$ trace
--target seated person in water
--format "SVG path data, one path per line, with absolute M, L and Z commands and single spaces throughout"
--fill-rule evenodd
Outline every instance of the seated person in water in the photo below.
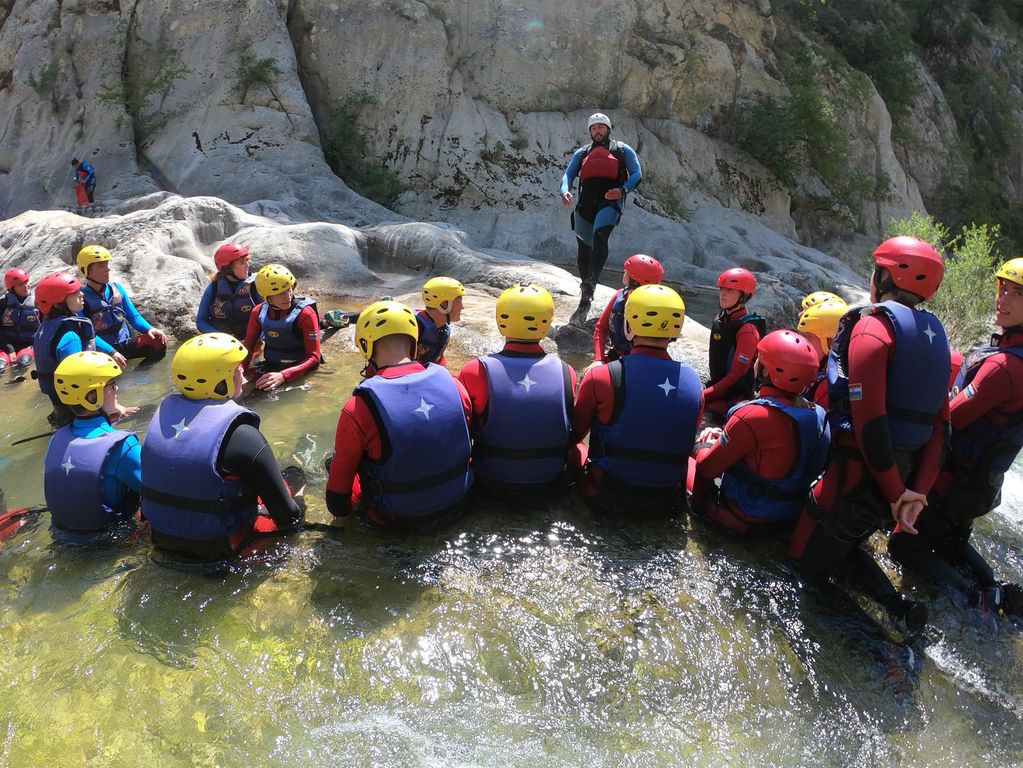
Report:
M 423 365 L 413 359 L 419 332 L 414 313 L 406 305 L 386 299 L 369 305 L 358 317 L 355 343 L 367 361 L 363 380 L 340 412 L 335 438 L 335 452 L 329 467 L 326 496 L 327 508 L 336 518 L 355 512 L 376 527 L 401 532 L 430 531 L 456 518 L 462 512 L 462 502 L 472 485 L 469 424 L 471 405 L 464 387 L 441 366 L 430 363 Z
M 827 366 L 831 344 L 837 332 L 838 323 L 849 309 L 845 301 L 833 293 L 819 291 L 810 294 L 803 299 L 803 310 L 799 316 L 796 330 L 807 340 L 818 355 L 819 362 L 818 371 L 814 379 L 802 393 L 807 400 L 823 407 L 826 412 L 828 405 Z
M 422 364 L 430 363 L 445 364 L 444 353 L 450 337 L 451 323 L 457 322 L 460 318 L 465 290 L 459 281 L 449 277 L 436 277 L 427 281 L 423 286 L 422 293 L 425 309 L 416 312 L 416 319 L 419 334 L 415 359 Z
M 605 365 L 594 365 L 585 372 L 577 394 L 573 417 L 573 466 L 585 469 L 581 490 L 585 501 L 595 510 L 628 519 L 638 514 L 668 515 L 686 511 L 685 483 L 688 460 L 693 448 L 702 413 L 702 395 L 698 375 L 689 365 L 672 360 L 666 348 L 680 335 L 685 317 L 684 301 L 673 289 L 660 285 L 643 285 L 633 290 L 625 304 L 625 332 L 633 347 L 628 355 Z M 588 449 L 581 441 L 588 434 L 590 438 Z
M 163 331 L 152 326 L 136 309 L 127 292 L 121 284 L 110 282 L 110 269 L 111 255 L 108 249 L 98 245 L 87 245 L 78 252 L 76 260 L 80 275 L 86 281 L 83 290 L 83 315 L 91 320 L 98 337 L 115 349 L 127 359 L 141 358 L 141 365 L 149 365 L 163 359 L 166 353 L 167 339 Z
M 997 578 L 991 565 L 971 542 L 974 523 L 998 505 L 1004 479 L 1023 446 L 1023 257 L 1005 262 L 995 273 L 996 301 L 994 320 L 1001 332 L 968 355 L 953 386 L 950 407 L 951 434 L 950 449 L 916 526 L 916 537 L 898 529 L 889 539 L 888 553 L 905 568 L 965 594 L 971 603 L 999 614 L 1023 615 L 1023 587 Z
M 756 399 L 736 405 L 729 411 L 723 432 L 712 429 L 711 445 L 699 448 L 695 456 L 695 476 L 691 499 L 692 511 L 733 532 L 743 534 L 755 531 L 794 525 L 806 503 L 810 488 L 822 472 L 831 441 L 824 409 L 805 400 L 800 394 L 812 381 L 818 369 L 818 356 L 806 339 L 793 331 L 782 330 L 770 333 L 758 342 L 758 361 L 755 367 L 759 393 Z M 720 493 L 713 483 L 721 477 Z
M 55 369 L 53 380 L 56 395 L 74 416 L 73 421 L 56 432 L 51 439 L 44 461 L 44 491 L 55 538 L 67 541 L 84 543 L 134 518 L 138 509 L 142 483 L 139 439 L 132 433 L 112 427 L 103 409 L 115 410 L 116 379 L 121 373 L 121 367 L 108 355 L 93 350 L 69 354 Z
M 170 368 L 177 392 L 163 399 L 149 427 L 141 456 L 144 481 L 142 512 L 151 525 L 153 546 L 179 559 L 201 561 L 218 561 L 232 558 L 257 534 L 296 528 L 303 520 L 304 506 L 292 496 L 269 445 L 259 430 L 260 416 L 234 402 L 243 384 L 242 364 L 247 350 L 231 335 L 215 333 L 196 336 L 178 348 Z
M 576 378 L 574 370 L 554 354 L 547 354 L 540 345 L 550 326 L 554 311 L 553 299 L 546 289 L 533 285 L 517 285 L 503 291 L 495 305 L 498 330 L 506 340 L 503 350 L 465 363 L 458 377 L 471 399 L 473 416 L 473 466 L 478 490 L 496 500 L 514 501 L 524 496 L 545 497 L 562 479 L 565 472 Z
M 707 412 L 721 417 L 734 403 L 752 398 L 754 389 L 753 372 L 757 344 L 767 331 L 764 319 L 749 311 L 746 306 L 756 291 L 756 279 L 754 273 L 740 267 L 725 270 L 718 278 L 720 312 L 712 323 L 709 345 L 709 368 L 710 376 L 703 393 Z
M 270 264 L 260 269 L 255 278 L 256 292 L 266 300 L 250 312 L 244 343 L 247 353 L 244 364 L 247 372 L 252 372 L 256 377 L 256 387 L 261 390 L 272 390 L 288 382 L 298 379 L 316 369 L 321 362 L 319 316 L 313 299 L 295 297 L 294 290 L 297 281 L 292 272 L 280 264 Z M 260 341 L 263 345 L 262 360 L 252 364 L 252 358 Z
M 219 247 L 214 254 L 214 263 L 217 271 L 210 276 L 210 282 L 203 294 L 197 311 L 196 324 L 200 333 L 224 332 L 240 340 L 245 338 L 250 314 L 253 308 L 261 303 L 262 299 L 254 286 L 255 278 L 249 274 L 249 251 L 242 246 L 230 241 Z
M 624 322 L 624 305 L 631 291 L 640 285 L 660 283 L 664 275 L 664 269 L 658 260 L 644 254 L 633 254 L 624 261 L 623 287 L 616 292 L 605 308 L 595 324 L 593 345 L 595 361 L 606 363 L 628 354 L 631 348 L 631 342 L 625 337 Z
M 30 294 L 28 273 L 18 268 L 11 268 L 5 273 L 4 280 L 5 294 L 0 299 L 0 375 L 11 365 L 24 372 L 32 363 L 33 355 L 33 338 L 41 320 L 41 314 L 35 306 Z
M 79 315 L 83 306 L 82 283 L 70 274 L 54 273 L 44 277 L 36 287 L 35 298 L 43 317 L 33 340 L 36 369 L 35 374 L 42 392 L 50 398 L 54 411 L 47 417 L 52 426 L 62 426 L 74 420 L 74 413 L 59 398 L 54 385 L 54 373 L 59 363 L 73 353 L 98 350 L 111 356 L 120 368 L 125 368 L 125 358 L 101 338 L 96 337 L 91 321 Z M 113 409 L 105 413 L 114 420 L 132 413 L 135 409 L 121 408 L 114 397 L 107 405 Z

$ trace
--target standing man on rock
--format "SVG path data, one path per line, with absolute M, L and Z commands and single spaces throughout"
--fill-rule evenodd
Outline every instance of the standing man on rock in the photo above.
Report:
M 572 226 L 577 238 L 578 253 L 577 260 L 581 282 L 581 302 L 569 322 L 577 324 L 584 320 L 589 309 L 595 288 L 608 255 L 608 240 L 622 213 L 627 193 L 632 192 L 642 180 L 642 171 L 635 151 L 626 144 L 610 139 L 611 122 L 607 115 L 598 112 L 589 117 L 588 126 L 591 142 L 575 150 L 562 179 L 560 193 L 564 206 L 571 206 L 573 197 L 571 188 L 576 178 L 580 180 L 579 198 L 572 216 Z
M 94 192 L 96 184 L 96 175 L 94 167 L 87 161 L 80 161 L 76 158 L 72 158 L 71 164 L 74 170 L 73 173 L 74 184 L 83 183 L 89 204 L 94 203 Z

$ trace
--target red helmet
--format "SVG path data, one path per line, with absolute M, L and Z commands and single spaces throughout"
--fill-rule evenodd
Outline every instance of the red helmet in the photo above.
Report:
M 752 295 L 756 289 L 756 279 L 753 273 L 746 269 L 740 267 L 736 267 L 727 270 L 720 275 L 717 281 L 717 287 L 734 289 L 746 294 Z
M 21 282 L 28 283 L 30 278 L 29 274 L 20 268 L 11 268 L 4 274 L 4 283 L 5 289 L 10 290 L 14 287 L 15 284 Z
M 664 268 L 658 260 L 645 254 L 633 254 L 624 261 L 624 269 L 631 279 L 642 285 L 649 284 L 659 284 L 664 276 Z
M 55 273 L 46 276 L 40 280 L 35 289 L 35 300 L 37 308 L 45 314 L 55 305 L 66 300 L 70 296 L 81 290 L 83 284 L 75 277 L 66 273 Z
M 249 252 L 245 247 L 232 242 L 221 245 L 214 254 L 214 262 L 217 270 L 221 270 L 236 260 L 248 256 Z
M 925 300 L 930 299 L 937 291 L 944 275 L 944 266 L 942 258 L 935 248 L 925 241 L 911 236 L 896 236 L 885 241 L 872 253 L 877 266 L 888 268 L 896 287 L 920 296 Z
M 801 392 L 813 381 L 818 370 L 819 363 L 817 354 L 807 341 L 797 332 L 789 330 L 779 330 L 769 333 L 759 341 L 757 349 L 762 370 L 767 374 L 773 386 L 786 392 L 794 394 Z

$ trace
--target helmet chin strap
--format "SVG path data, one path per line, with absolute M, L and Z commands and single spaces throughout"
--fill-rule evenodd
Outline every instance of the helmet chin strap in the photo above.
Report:
M 740 292 L 740 296 L 736 303 L 729 307 L 722 309 L 726 313 L 730 313 L 736 309 L 740 307 L 745 305 L 749 300 L 751 298 L 751 294 Z

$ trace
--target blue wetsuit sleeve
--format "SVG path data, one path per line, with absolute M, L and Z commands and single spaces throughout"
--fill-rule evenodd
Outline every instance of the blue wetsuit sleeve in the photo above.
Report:
M 196 326 L 200 333 L 209 333 L 216 332 L 216 328 L 208 321 L 212 304 L 215 287 L 215 283 L 210 283 L 204 292 L 197 311 L 196 322 Z
M 80 337 L 72 331 L 68 331 L 61 336 L 56 346 L 56 356 L 58 363 L 70 355 L 79 352 L 83 351 Z
M 141 315 L 136 308 L 127 293 L 120 284 L 114 284 L 113 289 L 121 292 L 122 300 L 122 308 L 129 323 L 134 329 L 142 333 L 149 331 L 153 327 Z
M 97 335 L 94 340 L 98 351 L 103 352 L 109 355 L 113 356 L 116 351 L 110 344 Z
M 584 147 L 577 150 L 573 155 L 563 176 L 559 193 L 563 195 L 571 189 L 574 182 L 580 172 L 581 164 L 586 148 Z
M 132 434 L 120 444 L 120 454 L 115 463 L 115 475 L 118 482 L 135 493 L 141 493 L 142 486 L 141 473 L 141 446 L 137 437 Z
M 82 162 L 79 167 L 86 172 L 86 176 L 82 181 L 87 184 L 95 180 L 95 171 L 93 167 L 90 163 L 86 162 Z
M 626 192 L 632 192 L 642 180 L 642 172 L 638 157 L 633 149 L 627 145 L 622 145 L 625 157 L 626 168 L 630 174 L 622 186 Z

